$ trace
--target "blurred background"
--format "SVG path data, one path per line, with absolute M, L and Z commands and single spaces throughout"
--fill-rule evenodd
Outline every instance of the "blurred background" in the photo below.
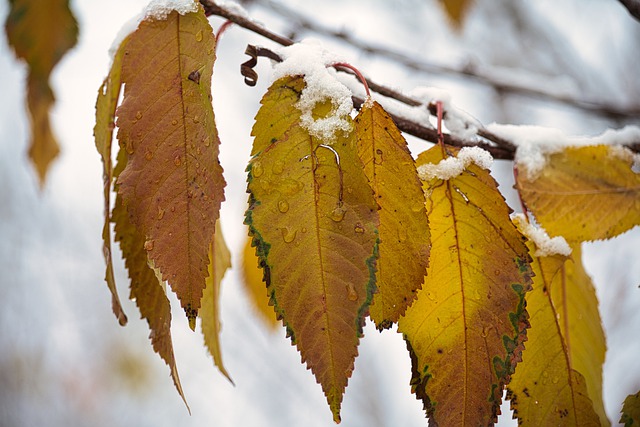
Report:
M 26 154 L 30 137 L 25 102 L 25 66 L 16 60 L 3 32 L 0 36 L 0 367 L 0 426 L 169 426 L 173 425 L 260 426 L 334 426 L 322 392 L 282 329 L 273 329 L 262 321 L 244 292 L 238 268 L 247 233 L 242 221 L 247 200 L 244 168 L 250 156 L 252 119 L 270 82 L 270 64 L 262 59 L 257 68 L 260 78 L 256 88 L 246 86 L 238 70 L 247 42 L 272 47 L 273 43 L 238 27 L 229 28 L 219 43 L 213 81 L 213 103 L 222 142 L 221 159 L 228 184 L 222 214 L 223 231 L 232 252 L 234 267 L 222 281 L 222 353 L 235 388 L 214 367 L 199 332 L 190 332 L 180 308 L 174 312 L 173 338 L 182 384 L 193 414 L 189 416 L 170 379 L 168 369 L 150 347 L 146 322 L 138 319 L 134 303 L 124 301 L 130 324 L 122 329 L 111 312 L 101 249 L 102 207 L 102 166 L 92 138 L 96 94 L 111 62 L 107 52 L 120 27 L 146 5 L 147 0 L 70 1 L 80 27 L 79 42 L 54 71 L 52 83 L 57 99 L 51 119 L 62 150 L 41 190 Z M 243 4 L 252 16 L 274 31 L 296 39 L 315 37 L 376 81 L 407 92 L 418 86 L 436 86 L 451 93 L 454 103 L 484 123 L 532 124 L 554 127 L 572 135 L 596 135 L 609 128 L 640 123 L 640 116 L 614 114 L 614 109 L 639 111 L 640 105 L 640 26 L 616 0 L 540 0 L 533 2 L 506 0 L 478 0 L 469 3 L 463 20 L 453 23 L 437 0 L 326 0 L 322 2 L 254 0 Z M 585 264 L 596 285 L 609 350 L 604 368 L 604 400 L 611 421 L 616 424 L 623 398 L 640 390 L 640 257 L 640 228 L 609 241 L 587 244 L 584 250 Z M 355 371 L 343 399 L 343 426 L 426 426 L 422 405 L 409 391 L 410 363 L 402 337 L 392 329 L 381 334 L 367 324 Z M 494 172 L 510 205 L 518 211 L 509 162 L 495 161 Z M 115 268 L 121 296 L 127 296 L 127 275 L 116 251 Z M 515 425 L 505 404 L 499 426 Z M 408 137 L 414 154 L 430 145 Z M 9 2 L 0 1 L 0 19 L 5 22 Z M 223 20 L 209 19 L 215 30 Z

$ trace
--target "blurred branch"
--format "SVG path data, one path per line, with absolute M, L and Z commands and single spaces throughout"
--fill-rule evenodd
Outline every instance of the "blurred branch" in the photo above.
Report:
M 619 0 L 622 5 L 627 9 L 629 13 L 633 16 L 639 21 L 640 21 L 640 0 Z
M 446 134 L 444 139 L 447 144 L 460 147 L 471 146 L 478 146 L 487 150 L 497 159 L 514 160 L 516 145 L 509 141 L 499 137 L 483 128 L 479 128 L 477 132 L 478 138 L 470 139 L 462 139 L 450 134 Z M 218 5 L 212 0 L 200 0 L 208 16 L 214 15 L 220 16 L 281 45 L 286 46 L 292 45 L 295 41 L 272 32 L 264 27 L 245 17 Z M 438 142 L 438 133 L 433 127 L 416 122 L 396 114 L 390 114 L 399 129 L 404 132 L 434 144 Z M 257 75 L 253 69 L 256 64 L 257 57 L 267 57 L 276 61 L 282 61 L 278 54 L 266 48 L 249 45 L 246 53 L 252 58 L 240 67 L 245 80 L 257 80 Z M 433 116 L 433 104 L 427 105 L 400 92 L 367 79 L 366 80 L 371 90 L 381 95 L 398 101 L 412 107 L 426 107 Z M 354 106 L 358 109 L 364 102 L 364 98 L 353 96 Z M 640 141 L 626 145 L 635 152 L 640 152 Z M 335 67 L 339 71 L 354 74 L 349 68 Z M 634 114 L 640 117 L 640 111 Z

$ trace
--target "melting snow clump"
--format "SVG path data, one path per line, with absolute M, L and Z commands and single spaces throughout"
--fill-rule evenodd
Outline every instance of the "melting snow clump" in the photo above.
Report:
M 351 91 L 343 84 L 337 80 L 335 70 L 330 65 L 345 61 L 324 49 L 318 41 L 308 39 L 277 51 L 284 61 L 274 65 L 273 80 L 286 76 L 304 75 L 306 85 L 296 106 L 302 113 L 301 124 L 313 136 L 329 142 L 335 139 L 336 130 L 350 131 L 352 125 L 348 119 L 353 107 Z M 332 111 L 328 116 L 315 120 L 312 116 L 313 109 L 317 104 L 328 100 L 332 103 Z
M 512 221 L 519 226 L 519 228 L 526 237 L 535 244 L 536 248 L 537 248 L 533 255 L 538 257 L 558 255 L 569 256 L 572 252 L 572 250 L 563 236 L 558 236 L 551 238 L 549 236 L 544 228 L 534 226 L 528 222 L 523 214 L 512 214 L 511 217 Z
M 472 162 L 484 169 L 489 169 L 493 163 L 493 159 L 489 152 L 479 147 L 464 147 L 459 152 L 457 157 L 450 157 L 442 160 L 437 164 L 426 164 L 420 166 L 416 169 L 421 180 L 429 180 L 435 178 L 446 180 L 459 176 Z
M 198 3 L 193 0 L 152 0 L 143 11 L 144 19 L 149 18 L 160 20 L 166 19 L 169 14 L 174 10 L 183 15 L 189 13 L 198 11 Z

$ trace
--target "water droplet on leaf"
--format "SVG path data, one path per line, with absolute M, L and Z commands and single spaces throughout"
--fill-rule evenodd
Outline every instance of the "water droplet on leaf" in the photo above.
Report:
M 383 151 L 380 149 L 376 149 L 375 152 L 374 159 L 374 163 L 378 165 L 382 164 L 383 160 Z
M 145 154 L 145 159 L 147 160 L 151 160 L 153 157 L 153 153 L 150 151 L 146 151 Z
M 354 286 L 352 283 L 350 283 L 346 286 L 347 288 L 347 295 L 349 300 L 352 301 L 356 301 L 358 298 L 358 296 Z
M 272 172 L 275 174 L 280 174 L 283 172 L 285 164 L 284 165 L 284 161 L 280 160 L 276 160 L 273 165 L 272 168 Z
M 330 214 L 330 218 L 335 222 L 339 222 L 343 220 L 344 216 L 345 216 L 346 210 L 343 206 L 338 206 L 333 210 L 332 210 Z
M 398 241 L 402 243 L 406 241 L 408 236 L 408 234 L 406 228 L 399 228 L 398 231 Z
M 356 233 L 360 234 L 364 233 L 365 230 L 361 223 L 356 223 L 354 227 L 355 234 Z
M 160 220 L 164 217 L 165 211 L 165 210 L 159 207 L 158 206 L 158 210 L 157 219 Z
M 176 156 L 174 159 L 174 163 L 176 166 L 180 166 L 181 164 L 181 160 L 180 156 Z
M 289 205 L 287 201 L 283 199 L 282 199 L 278 201 L 278 210 L 282 213 L 286 213 L 289 209 Z
M 262 166 L 261 163 L 256 161 L 257 162 L 254 162 L 251 168 L 251 172 L 254 178 L 255 177 L 260 177 L 263 173 L 264 171 Z
M 197 42 L 201 42 L 203 39 L 203 35 L 202 30 L 200 30 L 196 33 L 195 38 Z
M 178 121 L 175 119 L 171 121 L 171 124 L 175 126 L 176 125 L 178 124 Z
M 282 236 L 285 243 L 289 243 L 293 242 L 296 236 L 297 232 L 297 230 L 293 229 L 293 230 L 287 227 L 282 227 L 281 230 Z
M 144 249 L 148 251 L 149 251 L 153 250 L 154 246 L 154 241 L 152 240 L 146 240 L 144 244 Z
M 143 116 L 142 112 L 138 111 L 137 110 L 135 117 L 138 120 L 140 120 Z

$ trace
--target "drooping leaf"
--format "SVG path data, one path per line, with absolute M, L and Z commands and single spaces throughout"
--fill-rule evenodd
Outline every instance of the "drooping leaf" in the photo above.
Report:
M 598 301 L 593 284 L 582 263 L 581 245 L 573 245 L 571 259 L 564 264 L 564 276 L 555 279 L 562 282 L 551 285 L 551 297 L 556 307 L 563 336 L 567 345 L 572 367 L 584 376 L 588 394 L 592 401 L 596 412 L 599 416 L 602 425 L 610 425 L 605 412 L 602 394 L 602 369 L 605 358 L 606 348 L 606 340 L 598 308 Z
M 374 192 L 375 199 L 379 206 L 379 236 L 381 243 L 379 247 L 380 258 L 377 263 L 377 281 L 378 292 L 374 297 L 370 310 L 370 316 L 379 329 L 387 328 L 397 321 L 414 299 L 423 282 L 429 257 L 430 237 L 424 202 L 424 194 L 415 167 L 414 161 L 403 137 L 393 121 L 377 102 L 367 101 L 355 119 L 359 155 L 364 164 L 364 170 Z
M 112 260 L 110 225 L 111 191 L 113 180 L 112 149 L 113 131 L 115 127 L 115 114 L 121 87 L 121 64 L 124 51 L 121 47 L 114 57 L 110 72 L 99 89 L 96 104 L 96 122 L 94 129 L 95 145 L 101 157 L 103 165 L 104 222 L 102 234 L 103 242 L 103 253 L 106 263 L 105 279 L 112 296 L 112 309 L 122 326 L 126 325 L 127 318 L 122 308 L 115 282 Z
M 619 421 L 620 423 L 624 423 L 625 427 L 637 426 L 640 425 L 640 391 L 634 395 L 630 395 L 625 399 L 621 413 L 622 415 Z
M 148 241 L 130 221 L 121 195 L 117 195 L 112 215 L 112 219 L 115 224 L 115 240 L 119 242 L 131 282 L 131 298 L 134 299 L 140 311 L 142 318 L 146 319 L 151 331 L 149 336 L 154 350 L 165 362 L 169 366 L 174 385 L 190 411 L 180 382 L 175 359 L 170 329 L 171 323 L 171 314 L 170 303 L 166 295 L 164 287 L 159 280 L 155 272 L 148 263 Z M 120 156 L 121 161 L 124 156 Z
M 516 364 L 520 359 L 528 325 L 525 296 L 531 282 L 530 258 L 523 237 L 509 220 L 509 209 L 489 172 L 472 163 L 459 175 L 446 180 L 434 178 L 424 182 L 432 245 L 427 276 L 415 302 L 398 322 L 398 328 L 404 335 L 412 360 L 412 390 L 424 403 L 431 422 L 443 426 L 488 425 L 495 421 L 501 400 L 503 387 L 508 382 Z M 417 157 L 416 165 L 438 164 L 445 156 L 441 148 L 436 146 Z M 447 152 L 455 155 L 459 150 L 447 146 Z
M 231 255 L 226 244 L 218 221 L 216 228 L 216 232 L 212 243 L 210 252 L 209 275 L 206 280 L 206 287 L 203 293 L 201 308 L 199 314 L 202 321 L 202 328 L 205 344 L 213 358 L 215 364 L 223 375 L 233 383 L 230 376 L 225 368 L 223 363 L 220 343 L 219 338 L 221 326 L 219 312 L 219 305 L 220 285 L 223 277 L 227 269 L 231 268 Z
M 527 173 L 519 173 L 516 184 L 518 190 L 527 207 L 551 236 L 563 235 L 568 241 L 586 241 L 611 238 L 640 224 L 640 175 L 632 170 L 633 160 L 630 156 L 618 155 L 610 146 L 570 147 L 561 152 L 550 155 L 544 168 L 537 177 L 530 179 Z
M 59 153 L 59 146 L 52 131 L 49 120 L 49 112 L 55 100 L 54 95 L 49 85 L 49 77 L 53 69 L 66 52 L 76 44 L 78 32 L 77 22 L 69 8 L 69 0 L 51 0 L 45 3 L 37 0 L 10 0 L 10 8 L 5 27 L 9 43 L 13 47 L 18 58 L 25 60 L 29 68 L 27 80 L 27 102 L 30 114 L 31 130 L 31 141 L 29 155 L 35 167 L 41 185 L 43 185 L 50 165 Z
M 146 238 L 149 257 L 176 293 L 193 329 L 208 272 L 209 250 L 223 197 L 224 180 L 218 159 L 218 139 L 211 102 L 211 77 L 214 58 L 214 36 L 202 9 L 199 5 L 198 12 L 181 15 L 174 11 L 164 20 L 144 19 L 136 31 L 130 35 L 124 50 L 122 81 L 126 84 L 123 101 L 117 112 L 118 139 L 129 155 L 126 167 L 118 179 L 119 187 L 130 216 L 131 221 Z
M 534 273 L 533 289 L 527 296 L 527 309 L 530 314 L 531 329 L 528 330 L 526 348 L 508 387 L 507 397 L 511 402 L 511 408 L 521 424 L 530 425 L 600 426 L 601 422 L 587 390 L 587 386 L 584 376 L 573 366 L 566 339 L 567 333 L 562 331 L 564 326 L 561 321 L 557 305 L 560 301 L 555 301 L 552 297 L 553 291 L 556 287 L 561 288 L 566 286 L 565 263 L 572 263 L 565 256 L 553 255 L 554 256 L 535 257 L 532 265 Z M 529 241 L 530 251 L 535 252 L 535 245 Z M 605 415 L 602 425 L 609 425 Z M 596 343 L 593 350 L 599 353 Z
M 468 10 L 471 6 L 472 2 L 471 0 L 439 0 L 446 13 L 449 18 L 456 28 L 460 28 L 462 25 L 465 16 Z
M 301 112 L 284 106 L 272 110 L 274 117 L 280 117 L 284 110 L 295 116 L 287 119 L 293 124 L 280 134 L 272 133 L 272 142 L 256 154 L 249 164 L 248 187 L 250 198 L 245 222 L 249 225 L 271 299 L 291 338 L 324 391 L 336 422 L 340 421 L 339 412 L 343 394 L 352 371 L 364 320 L 375 286 L 375 260 L 377 253 L 377 208 L 359 159 L 353 132 L 339 133 L 331 144 L 311 136 L 299 123 Z M 261 120 L 271 120 L 266 111 L 274 96 L 279 97 L 283 91 L 290 90 L 296 96 L 287 96 L 283 102 L 295 102 L 305 86 L 303 77 L 283 77 L 275 82 L 265 96 L 254 132 L 257 136 L 267 125 Z M 324 117 L 332 107 L 328 101 L 315 106 L 314 118 Z
M 244 246 L 242 264 L 242 275 L 244 287 L 247 295 L 253 306 L 260 316 L 265 324 L 271 329 L 275 330 L 279 323 L 274 311 L 273 307 L 269 305 L 269 299 L 266 286 L 263 280 L 263 270 L 258 267 L 258 259 L 255 253 L 255 248 L 251 245 L 252 239 L 249 238 Z

